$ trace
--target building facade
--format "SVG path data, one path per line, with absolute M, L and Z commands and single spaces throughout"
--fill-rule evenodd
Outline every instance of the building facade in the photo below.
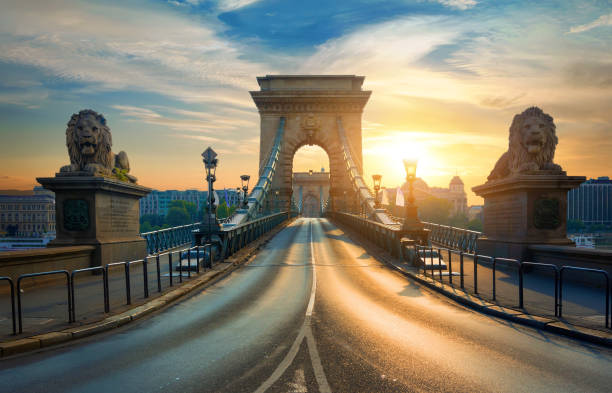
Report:
M 6 237 L 15 237 L 26 238 L 46 236 L 51 236 L 55 234 L 55 198 L 53 193 L 40 187 L 35 187 L 33 195 L 0 195 L 0 235 Z
M 415 179 L 413 186 L 413 192 L 415 199 L 417 205 L 428 198 L 433 197 L 448 200 L 451 204 L 451 215 L 463 214 L 468 215 L 467 195 L 464 188 L 464 184 L 459 176 L 454 176 L 450 181 L 448 188 L 438 187 L 429 187 L 423 179 L 419 178 Z M 390 200 L 395 200 L 395 191 L 391 189 L 388 189 L 388 196 Z M 407 183 L 404 183 L 401 188 L 405 196 L 409 191 L 409 187 Z
M 208 192 L 193 189 L 184 191 L 174 190 L 168 190 L 164 191 L 154 190 L 145 197 L 140 199 L 140 216 L 149 214 L 166 216 L 172 201 L 179 200 L 190 202 L 195 204 L 198 211 L 207 203 Z M 218 203 L 226 200 L 227 194 L 227 205 L 231 206 L 239 203 L 240 197 L 235 189 L 215 190 L 216 198 Z
M 612 181 L 607 177 L 600 177 L 596 179 L 590 179 L 581 184 L 579 187 L 568 192 L 568 207 L 567 220 L 581 221 L 587 225 L 597 225 L 612 226 Z
M 293 198 L 296 202 L 298 209 L 304 217 L 320 217 L 322 212 L 323 204 L 326 203 L 329 197 L 330 183 L 330 173 L 321 168 L 321 172 L 315 172 L 311 170 L 308 172 L 294 172 L 292 178 Z

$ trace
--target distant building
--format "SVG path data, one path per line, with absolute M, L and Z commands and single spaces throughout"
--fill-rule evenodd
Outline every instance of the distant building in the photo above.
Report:
M 177 190 L 168 190 L 164 191 L 154 190 L 145 197 L 140 199 L 140 215 L 152 214 L 165 216 L 172 201 L 181 200 L 194 203 L 199 211 L 207 202 L 208 191 L 192 190 L 179 191 Z M 219 202 L 225 201 L 227 193 L 227 199 L 226 203 L 230 206 L 238 204 L 240 197 L 235 189 L 214 190 L 220 200 Z
M 441 199 L 445 199 L 450 201 L 452 205 L 451 210 L 451 215 L 462 214 L 468 214 L 467 200 L 467 196 L 464 189 L 464 184 L 459 176 L 455 176 L 450 180 L 449 188 L 432 187 L 428 190 L 433 196 Z
M 596 179 L 590 179 L 581 184 L 579 188 L 568 191 L 568 208 L 567 219 L 570 220 L 582 221 L 585 225 L 598 225 L 612 226 L 612 181 L 607 177 L 600 177 Z
M 478 219 L 483 222 L 483 206 L 481 205 L 473 205 L 469 207 L 467 214 L 469 220 Z
M 321 168 L 321 172 L 316 172 L 312 170 L 308 172 L 294 172 L 292 176 L 293 199 L 295 200 L 298 208 L 304 217 L 320 217 L 323 204 L 329 199 L 330 179 L 330 173 Z
M 459 213 L 468 214 L 467 195 L 464 189 L 464 184 L 459 176 L 454 176 L 451 180 L 448 188 L 436 187 L 429 187 L 423 179 L 419 178 L 415 179 L 413 186 L 415 201 L 417 205 L 422 201 L 433 196 L 434 198 L 445 199 L 451 202 L 451 209 L 450 214 L 455 215 Z M 402 190 L 405 196 L 408 192 L 408 186 L 406 182 L 402 186 Z M 390 193 L 389 196 L 391 200 L 395 201 L 395 192 L 389 189 Z
M 27 238 L 49 236 L 54 237 L 55 233 L 55 197 L 53 193 L 40 187 L 36 187 L 31 195 L 0 195 L 0 236 L 8 237 Z

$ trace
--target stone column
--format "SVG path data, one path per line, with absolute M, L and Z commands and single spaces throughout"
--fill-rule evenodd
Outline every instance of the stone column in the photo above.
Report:
M 579 186 L 586 178 L 582 176 L 566 176 L 565 172 L 553 171 L 536 171 L 532 172 L 490 181 L 472 189 L 478 195 L 484 198 L 484 218 L 483 229 L 484 237 L 478 238 L 476 252 L 483 255 L 512 258 L 522 260 L 529 257 L 527 247 L 534 244 L 547 245 L 575 245 L 566 235 L 567 215 L 567 195 L 568 191 Z
M 139 199 L 151 192 L 151 189 L 131 183 L 104 177 L 97 177 L 86 174 L 79 176 L 77 171 L 72 173 L 46 178 L 36 178 L 44 188 L 54 191 L 56 199 L 56 239 L 49 243 L 49 247 L 59 246 L 92 245 L 96 247 L 96 251 L 92 266 L 103 266 L 111 262 L 128 261 L 144 258 L 147 254 L 145 240 L 139 236 Z

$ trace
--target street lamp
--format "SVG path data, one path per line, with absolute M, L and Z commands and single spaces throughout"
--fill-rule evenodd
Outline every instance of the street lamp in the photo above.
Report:
M 215 235 L 219 233 L 220 227 L 216 215 L 216 210 L 213 184 L 216 180 L 216 169 L 218 162 L 217 155 L 211 147 L 208 147 L 202 154 L 206 172 L 206 178 L 208 185 L 208 207 L 206 217 L 203 221 L 202 228 L 207 235 L 207 240 L 211 247 L 209 250 L 209 267 L 212 267 L 213 252 L 212 247 L 213 234 Z M 201 242 L 201 237 L 195 240 L 199 246 Z
M 244 198 L 243 199 L 243 206 L 245 209 L 248 205 L 248 201 L 247 196 L 249 180 L 250 180 L 250 176 L 248 175 L 242 175 L 240 176 L 241 180 L 243 193 Z
M 279 191 L 277 190 L 274 191 L 275 197 L 275 212 L 279 212 L 278 204 L 279 200 L 278 202 L 279 196 Z
M 372 177 L 374 186 L 375 194 L 375 207 L 378 209 L 380 206 L 379 198 L 378 198 L 381 185 L 381 183 L 382 175 L 378 174 L 373 174 Z
M 404 230 L 414 230 L 422 228 L 422 224 L 418 218 L 417 211 L 417 207 L 414 202 L 413 183 L 416 179 L 417 159 L 404 159 L 403 161 L 406 172 L 406 180 L 409 186 L 409 192 L 405 199 L 405 219 L 403 227 Z

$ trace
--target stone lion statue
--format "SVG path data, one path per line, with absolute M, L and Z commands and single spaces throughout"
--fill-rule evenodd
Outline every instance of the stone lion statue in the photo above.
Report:
M 551 116 L 545 113 L 539 107 L 530 107 L 520 114 L 515 115 L 509 130 L 509 148 L 500 158 L 488 177 L 488 180 L 500 179 L 521 173 L 541 170 L 562 172 L 562 168 L 553 162 L 554 155 L 558 139 L 556 135 L 556 127 Z
M 115 155 L 111 150 L 112 142 L 111 132 L 104 117 L 93 110 L 87 109 L 81 111 L 77 114 L 73 114 L 67 125 L 66 134 L 66 142 L 71 164 L 61 168 L 60 172 L 64 173 L 75 172 L 86 172 L 93 176 L 115 177 L 121 180 L 136 183 L 137 178 L 129 174 L 130 167 L 127 154 L 123 151 Z

